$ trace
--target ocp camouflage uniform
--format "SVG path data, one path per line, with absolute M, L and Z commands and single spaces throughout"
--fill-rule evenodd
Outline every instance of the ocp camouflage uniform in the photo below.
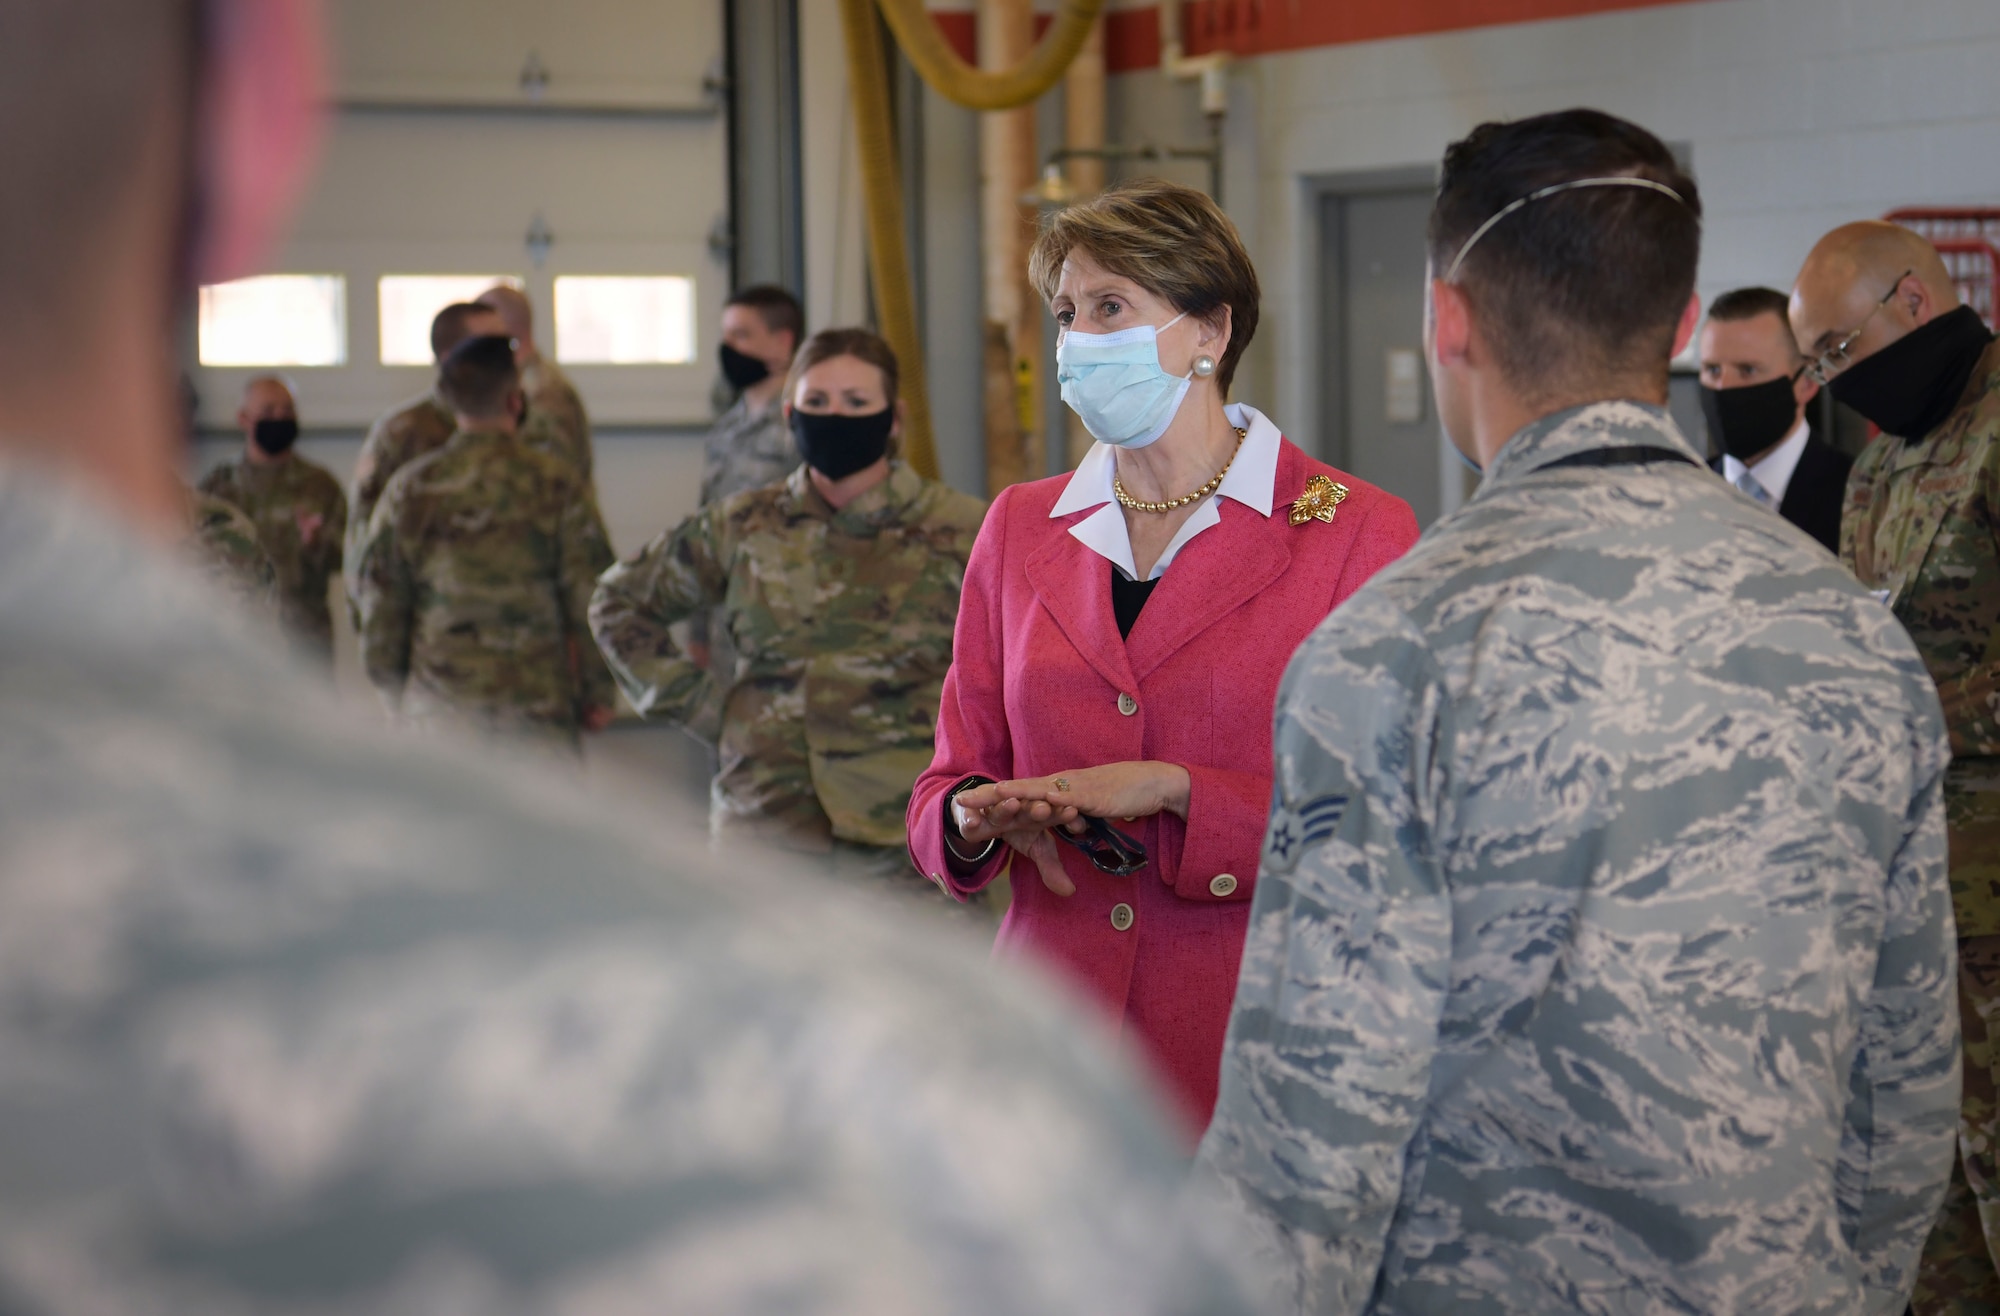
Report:
M 748 399 L 741 397 L 717 419 L 705 440 L 703 473 L 698 505 L 705 507 L 731 496 L 780 481 L 801 465 L 801 457 L 792 433 L 785 422 L 781 399 L 774 399 L 760 411 L 752 411 Z M 709 647 L 711 668 L 726 673 L 734 668 L 734 655 L 729 652 L 727 634 L 714 626 L 711 614 L 704 610 L 687 618 L 689 641 Z
M 1954 758 L 1945 780 L 1953 901 L 1960 943 L 1960 1003 L 1967 1044 L 1959 1171 L 1926 1256 L 1916 1304 L 1918 1311 L 2000 1310 L 2000 1282 L 1993 1259 L 2000 1251 L 2000 1164 L 1996 1164 L 1996 1139 L 2000 1139 L 2000 870 L 2000 341 L 1985 352 L 1957 409 L 1936 430 L 1913 441 L 1886 435 L 1875 440 L 1857 461 L 1848 482 L 1841 557 L 1866 587 L 1887 591 L 1889 604 L 1916 644 L 1939 691 Z
M 346 498 L 337 480 L 324 469 L 293 452 L 271 461 L 258 463 L 241 457 L 213 468 L 200 483 L 201 490 L 242 510 L 255 524 L 258 538 L 274 566 L 280 619 L 290 634 L 323 661 L 332 661 L 333 632 L 328 590 L 340 571 L 346 527 Z
M 594 455 L 588 416 L 580 395 L 568 377 L 552 362 L 537 356 L 522 369 L 521 384 L 529 408 L 520 433 L 528 446 L 566 461 L 589 483 L 593 477 Z
M 212 495 L 191 489 L 187 491 L 186 522 L 197 563 L 210 581 L 258 615 L 270 615 L 276 607 L 276 572 L 270 557 L 261 544 L 256 524 L 237 507 Z
M 799 467 L 782 483 L 742 493 L 703 509 L 603 576 L 590 608 L 591 628 L 632 704 L 643 714 L 667 718 L 718 744 L 720 768 L 712 789 L 712 824 L 719 835 L 755 833 L 822 853 L 845 845 L 869 847 L 876 866 L 915 883 L 923 881 L 907 860 L 904 818 L 912 784 L 933 755 L 936 713 L 951 646 L 964 571 L 984 510 L 983 504 L 892 461 L 889 478 L 835 512 Z M 706 607 L 725 631 L 733 666 L 717 677 L 687 659 L 668 627 Z
M 1276 705 L 1274 798 L 1203 1174 L 1249 1221 L 1251 1255 L 1297 1312 L 1898 1313 L 1949 1176 L 1959 1079 L 1956 965 L 1944 841 L 1945 734 L 1934 689 L 1903 628 L 1807 536 L 1713 478 L 1661 408 L 1604 402 L 1544 417 L 1508 439 L 1472 499 L 1330 615 L 1293 658 Z M 1661 451 L 1647 464 L 1584 466 L 1621 447 Z
M 753 411 L 747 398 L 740 398 L 714 422 L 705 442 L 700 504 L 704 507 L 733 495 L 780 481 L 802 464 L 798 448 L 784 418 L 782 403 L 775 399 L 761 411 Z
M 358 580 L 355 574 L 360 563 L 362 542 L 370 528 L 374 509 L 392 477 L 412 460 L 443 447 L 456 431 L 455 416 L 434 389 L 379 419 L 366 436 L 356 466 L 353 492 L 349 506 L 348 536 L 344 556 L 350 602 L 358 595 Z
M 614 560 L 595 503 L 575 469 L 503 433 L 474 431 L 457 434 L 443 449 L 406 465 L 389 484 L 373 516 L 358 568 L 361 655 L 367 674 L 407 721 L 466 723 L 488 731 L 552 733 L 574 746 L 581 712 L 588 707 L 609 708 L 615 696 L 608 673 L 590 640 L 586 610 L 596 576 Z

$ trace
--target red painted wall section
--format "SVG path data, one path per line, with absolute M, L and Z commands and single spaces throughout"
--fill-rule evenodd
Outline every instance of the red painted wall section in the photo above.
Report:
M 1659 6 L 1688 0 L 1186 0 L 1182 28 L 1189 55 L 1224 49 L 1242 57 L 1309 48 Z M 1106 57 L 1108 70 L 1115 73 L 1155 67 L 1160 56 L 1157 8 L 1111 10 L 1106 16 Z M 976 25 L 972 12 L 936 12 L 932 15 L 948 41 L 967 62 L 976 62 Z M 1050 22 L 1048 15 L 1036 15 L 1037 36 Z

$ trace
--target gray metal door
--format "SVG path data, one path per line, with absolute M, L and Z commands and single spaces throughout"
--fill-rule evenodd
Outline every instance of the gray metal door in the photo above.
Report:
M 1439 430 L 1421 350 L 1425 267 L 1425 229 L 1433 196 L 1427 188 L 1323 195 L 1321 220 L 1322 340 L 1325 351 L 1320 414 L 1326 426 L 1322 449 L 1329 462 L 1408 501 L 1425 526 L 1444 512 Z

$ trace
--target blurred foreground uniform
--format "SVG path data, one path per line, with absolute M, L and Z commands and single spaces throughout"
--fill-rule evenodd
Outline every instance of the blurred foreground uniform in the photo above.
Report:
M 1146 1100 L 1048 992 L 988 969 L 975 949 L 920 935 L 896 911 L 857 910 L 747 854 L 721 875 L 671 827 L 635 827 L 554 781 L 431 745 L 389 742 L 266 648 L 212 623 L 213 591 L 104 511 L 45 481 L 0 466 L 0 1081 L 0 1282 L 8 1312 L 68 1316 L 659 1312 L 664 1316 L 1089 1313 L 1093 1316 L 1186 1316 L 1250 1311 L 1217 1236 L 1170 1213 L 1183 1167 Z
M 348 538 L 345 554 L 350 599 L 357 593 L 357 582 L 353 574 L 360 564 L 362 544 L 370 528 L 373 512 L 393 476 L 410 461 L 444 447 L 456 431 L 455 417 L 434 388 L 377 421 L 366 436 L 356 466 L 353 495 L 349 507 Z
M 187 491 L 187 524 L 198 563 L 214 585 L 253 610 L 267 614 L 276 603 L 277 574 L 273 562 L 261 543 L 256 523 L 235 505 L 204 492 Z
M 731 496 L 780 481 L 800 465 L 800 453 L 785 420 L 782 402 L 776 399 L 760 411 L 753 411 L 747 399 L 740 398 L 717 419 L 705 442 L 700 504 L 703 508 Z
M 328 587 L 341 571 L 347 509 L 346 498 L 337 480 L 328 472 L 293 452 L 271 462 L 255 463 L 242 456 L 212 469 L 201 482 L 200 491 L 236 506 L 250 518 L 275 570 L 280 616 L 288 631 L 322 660 L 331 661 L 333 636 Z
M 591 606 L 591 628 L 633 706 L 719 744 L 720 770 L 712 787 L 712 819 L 718 834 L 755 833 L 817 851 L 864 846 L 880 872 L 923 882 L 906 857 L 904 817 L 912 785 L 933 756 L 936 715 L 965 569 L 984 505 L 893 461 L 888 479 L 834 512 L 799 465 L 785 481 L 712 504 L 604 575 Z M 730 670 L 715 677 L 683 655 L 667 628 L 701 609 L 710 609 L 733 662 Z
M 1301 1312 L 1900 1312 L 1949 1174 L 1959 1083 L 1956 963 L 1944 853 L 1945 736 L 1934 691 L 1904 631 L 1807 537 L 1714 480 L 1661 408 L 1605 402 L 1538 419 L 1499 449 L 1474 497 L 1324 621 L 1290 664 L 1277 704 L 1275 792 L 1205 1164 L 1262 1236 L 1253 1251 Z M 1660 451 L 1646 464 L 1588 464 L 1630 449 Z
M 1960 988 L 1966 1047 L 1961 1169 L 1926 1257 L 1926 1283 L 1916 1302 L 1920 1311 L 1943 1310 L 1932 1303 L 1980 1294 L 1985 1304 L 1998 1301 L 1989 1254 L 2000 1234 L 2000 989 L 2000 341 L 1982 355 L 1960 404 L 1938 428 L 1913 439 L 1879 436 L 1858 458 L 1848 484 L 1841 557 L 1866 587 L 1883 591 L 1922 655 L 1941 697 L 1954 756 L 1945 780 L 1952 891 L 1964 971 Z
M 528 400 L 528 412 L 521 434 L 528 446 L 568 462 L 590 485 L 594 468 L 593 446 L 587 412 L 574 384 L 555 364 L 538 355 L 523 366 L 521 383 Z
M 408 464 L 391 480 L 372 519 L 357 569 L 360 646 L 367 675 L 408 721 L 457 721 L 500 732 L 548 731 L 574 745 L 583 708 L 610 706 L 614 697 L 609 675 L 590 640 L 586 611 L 596 576 L 614 560 L 592 497 L 575 469 L 505 433 L 475 431 L 457 434 L 442 450 Z

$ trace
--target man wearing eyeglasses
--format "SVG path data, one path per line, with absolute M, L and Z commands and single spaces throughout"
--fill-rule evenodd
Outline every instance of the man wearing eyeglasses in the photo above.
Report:
M 1923 237 L 1892 223 L 1864 222 L 1836 228 L 1814 247 L 1791 294 L 1790 317 L 1813 376 L 1884 432 L 1857 460 L 1846 489 L 1841 558 L 1862 582 L 1886 600 L 1915 642 L 1939 691 L 1954 758 L 1945 781 L 1950 880 L 1959 941 L 1960 995 L 1965 1054 L 1959 1169 L 1921 1264 L 1915 1309 L 1955 1300 L 2000 1309 L 2000 1172 L 1994 1150 L 2000 1131 L 2000 1069 L 1991 1030 L 2000 1026 L 2000 660 L 2000 542 L 1996 542 L 1996 498 L 2000 498 L 2000 344 L 1974 311 L 1963 305 L 1940 256 Z

